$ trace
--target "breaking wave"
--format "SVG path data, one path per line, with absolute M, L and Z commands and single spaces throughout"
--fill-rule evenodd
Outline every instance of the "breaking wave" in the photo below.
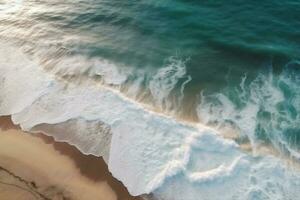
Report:
M 299 136 L 300 108 L 300 74 L 299 72 L 300 68 L 299 61 L 291 61 L 285 65 L 280 73 L 276 75 L 271 68 L 266 72 L 262 72 L 253 80 L 248 80 L 246 74 L 242 79 L 240 84 L 232 89 L 232 87 L 228 87 L 221 92 L 210 94 L 201 93 L 200 103 L 197 109 L 199 118 L 206 124 L 213 126 L 220 130 L 227 126 L 231 127 L 238 131 L 242 137 L 247 137 L 250 141 L 254 149 L 261 144 L 271 145 L 282 153 L 299 160 L 300 156 L 299 151 L 300 140 Z
M 83 78 L 78 82 L 68 76 L 57 76 L 63 74 L 71 74 L 66 68 L 52 73 L 40 67 L 39 62 L 29 59 L 26 55 L 8 43 L 0 49 L 0 55 L 7 55 L 1 58 L 1 90 L 0 115 L 7 115 L 11 114 L 13 121 L 27 131 L 40 131 L 52 136 L 59 141 L 65 141 L 74 145 L 84 153 L 104 157 L 112 174 L 125 184 L 132 196 L 152 193 L 155 197 L 167 200 L 222 199 L 289 199 L 299 196 L 300 174 L 297 169 L 293 170 L 278 158 L 271 155 L 254 155 L 243 152 L 235 141 L 221 137 L 217 128 L 212 129 L 199 123 L 186 123 L 169 116 L 149 110 L 144 105 L 130 99 L 121 93 L 122 86 L 115 88 L 119 83 L 125 83 L 131 75 L 127 69 L 128 76 L 117 70 L 107 74 L 96 65 L 88 68 L 88 72 L 98 69 L 97 73 L 102 75 L 101 81 Z M 297 87 L 294 83 L 298 78 L 290 73 L 283 72 L 279 79 L 259 77 L 250 83 L 248 91 L 244 85 L 247 79 L 243 79 L 240 87 L 245 96 L 252 94 L 250 104 L 259 105 L 260 101 L 271 102 L 263 107 L 268 112 L 285 100 L 284 96 L 274 84 L 278 82 L 283 87 L 290 89 Z M 183 79 L 179 91 L 183 93 L 184 88 L 190 79 L 185 70 L 184 61 L 172 60 L 171 64 L 160 70 L 150 80 L 150 90 L 160 105 L 168 98 L 175 85 L 179 84 L 179 79 Z M 208 96 L 202 96 L 202 101 L 198 108 L 199 116 L 208 116 L 203 122 L 221 126 L 230 119 L 240 125 L 235 119 L 246 120 L 239 117 L 235 118 L 237 110 L 229 98 L 224 93 Z M 299 93 L 295 93 L 292 98 L 287 101 L 287 106 L 296 107 Z M 167 84 L 162 94 L 155 90 L 163 84 Z M 250 138 L 252 129 L 240 128 Z M 207 97 L 216 98 L 219 104 L 212 104 L 214 99 L 207 101 Z M 83 73 L 80 77 L 90 77 L 92 73 Z M 249 124 L 254 123 L 250 120 L 254 115 L 247 115 Z M 298 118 L 293 117 L 291 123 L 296 123 Z M 279 118 L 274 110 L 272 110 L 275 119 Z M 240 115 L 249 109 L 241 109 Z M 287 64 L 287 71 L 292 66 Z M 240 107 L 247 107 L 250 102 Z M 258 92 L 264 89 L 263 95 Z M 73 70 L 80 69 L 75 66 Z M 133 84 L 135 88 L 140 88 Z M 200 196 L 205 194 L 205 198 Z

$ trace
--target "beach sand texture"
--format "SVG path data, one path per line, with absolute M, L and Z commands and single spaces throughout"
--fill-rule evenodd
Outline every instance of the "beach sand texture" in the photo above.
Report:
M 36 199 L 69 200 L 138 200 L 138 197 L 131 197 L 124 186 L 118 181 L 111 176 L 103 159 L 91 155 L 87 156 L 79 152 L 76 148 L 65 143 L 60 143 L 56 142 L 50 137 L 39 134 L 30 134 L 22 131 L 11 123 L 10 117 L 0 117 L 0 124 L 1 128 L 0 133 L 0 200 L 32 200 Z

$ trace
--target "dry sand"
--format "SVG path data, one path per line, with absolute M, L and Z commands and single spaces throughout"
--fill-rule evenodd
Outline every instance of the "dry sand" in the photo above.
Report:
M 111 176 L 103 159 L 93 156 L 86 156 L 79 152 L 76 148 L 65 143 L 54 142 L 53 138 L 40 134 L 33 135 L 22 131 L 11 123 L 10 117 L 0 117 L 0 200 L 32 200 L 36 199 L 67 200 L 142 200 L 138 197 L 131 197 L 124 186 L 121 183 Z

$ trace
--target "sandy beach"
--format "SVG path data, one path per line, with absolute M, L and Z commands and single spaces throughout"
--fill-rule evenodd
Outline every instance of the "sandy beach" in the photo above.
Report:
M 94 156 L 85 156 L 74 147 L 64 143 L 54 142 L 53 138 L 40 134 L 34 135 L 21 131 L 19 127 L 13 125 L 9 117 L 0 117 L 0 200 L 31 200 L 35 199 L 60 200 L 137 200 L 142 198 L 136 197 L 131 197 L 125 187 L 109 173 L 107 166 L 102 159 Z

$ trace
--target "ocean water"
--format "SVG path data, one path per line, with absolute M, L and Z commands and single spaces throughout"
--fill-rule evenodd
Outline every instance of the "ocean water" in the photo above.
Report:
M 232 199 L 299 199 L 300 177 L 299 167 L 300 151 L 300 0 L 277 1 L 265 0 L 248 2 L 236 0 L 226 2 L 207 0 L 203 1 L 189 0 L 145 0 L 135 1 L 113 0 L 38 0 L 0 1 L 0 115 L 12 115 L 14 121 L 27 131 L 42 131 L 58 140 L 67 142 L 76 146 L 84 153 L 104 156 L 113 175 L 124 183 L 132 195 L 151 194 L 157 199 L 173 200 Z

